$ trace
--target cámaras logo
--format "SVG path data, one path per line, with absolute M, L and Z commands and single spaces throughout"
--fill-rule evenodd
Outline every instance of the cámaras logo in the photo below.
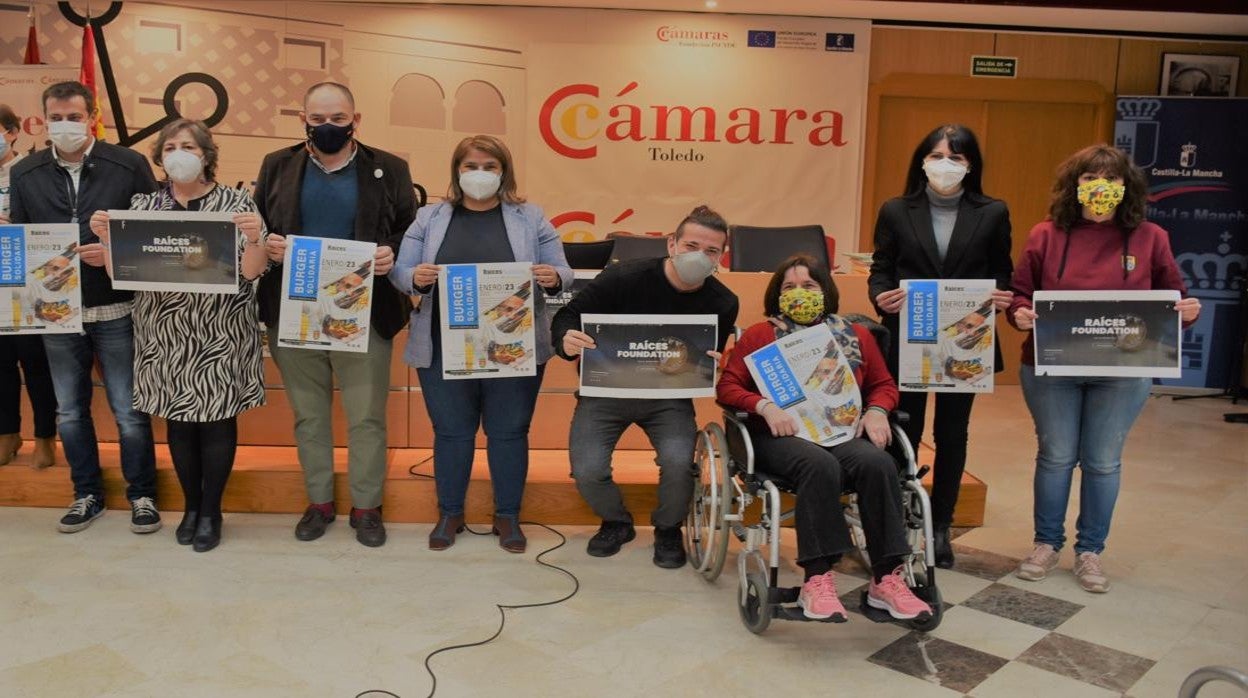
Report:
M 539 131 L 544 142 L 556 153 L 572 159 L 596 158 L 599 141 L 709 143 L 789 145 L 804 141 L 813 147 L 845 147 L 843 113 L 833 110 L 811 110 L 800 108 L 761 108 L 744 106 L 721 110 L 708 106 L 666 105 L 643 105 L 631 103 L 627 96 L 639 89 L 639 83 L 633 80 L 616 93 L 614 103 L 601 105 L 599 85 L 584 83 L 570 84 L 557 89 L 546 98 L 539 113 Z
M 668 25 L 662 25 L 656 31 L 656 38 L 663 43 L 675 39 L 725 41 L 729 39 L 728 32 L 719 31 L 691 30 L 675 27 Z

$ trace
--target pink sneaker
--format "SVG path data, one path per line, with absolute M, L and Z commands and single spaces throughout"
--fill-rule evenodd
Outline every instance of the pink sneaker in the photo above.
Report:
M 836 592 L 834 576 L 834 572 L 830 571 L 824 574 L 814 576 L 802 586 L 798 599 L 798 605 L 803 608 L 803 614 L 808 618 L 821 620 L 830 619 L 834 622 L 845 622 L 847 618 L 845 609 Z
M 910 619 L 931 617 L 932 612 L 931 607 L 916 596 L 907 585 L 903 576 L 903 569 L 900 565 L 893 573 L 885 576 L 877 583 L 873 581 L 869 587 L 867 601 L 868 605 L 874 608 L 888 611 L 896 619 Z

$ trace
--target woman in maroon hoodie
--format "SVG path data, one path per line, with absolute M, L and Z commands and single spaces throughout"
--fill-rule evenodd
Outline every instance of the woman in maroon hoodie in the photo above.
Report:
M 717 401 L 726 407 L 751 413 L 746 424 L 762 470 L 796 484 L 797 501 L 795 515 L 799 563 L 806 575 L 797 601 L 807 617 L 842 622 L 848 618 L 836 592 L 833 564 L 841 554 L 854 549 L 839 498 L 849 488 L 857 493 L 863 528 L 872 565 L 872 578 L 868 590 L 868 604 L 900 619 L 928 618 L 932 608 L 913 594 L 900 574 L 908 550 L 896 463 L 884 449 L 892 438 L 887 414 L 897 405 L 898 392 L 879 348 L 867 329 L 836 316 L 840 296 L 826 268 L 809 255 L 794 255 L 780 264 L 764 294 L 764 311 L 769 319 L 749 327 L 735 344 L 717 387 Z M 744 358 L 790 333 L 818 323 L 827 324 L 849 364 L 865 407 L 856 426 L 858 437 L 828 448 L 796 436 L 802 431 L 795 418 L 761 395 Z
M 1015 572 L 1018 577 L 1036 582 L 1056 566 L 1065 537 L 1064 524 L 1075 464 L 1082 470 L 1074 572 L 1082 589 L 1101 594 L 1110 586 L 1100 562 L 1119 488 L 1122 450 L 1129 430 L 1143 407 L 1151 386 L 1150 378 L 1037 376 L 1035 372 L 1033 343 L 1030 334 L 1024 343 L 1020 376 L 1024 397 L 1035 422 L 1038 444 L 1034 482 L 1034 550 Z M 1032 330 L 1037 315 L 1031 300 L 1037 290 L 1175 290 L 1186 293 L 1165 229 L 1146 221 L 1147 189 L 1143 172 L 1121 150 L 1098 144 L 1076 152 L 1058 167 L 1048 219 L 1033 227 L 1011 283 L 1015 294 L 1007 318 L 1019 330 Z M 1184 323 L 1192 323 L 1200 312 L 1199 300 L 1186 297 L 1175 305 Z

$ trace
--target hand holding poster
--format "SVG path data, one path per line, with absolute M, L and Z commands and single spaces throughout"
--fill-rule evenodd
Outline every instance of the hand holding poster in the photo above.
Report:
M 1033 296 L 1033 307 L 1037 315 L 1033 332 L 1036 375 L 1179 378 L 1181 374 L 1178 344 L 1180 333 L 1180 316 L 1174 305 L 1180 298 L 1179 292 L 1171 290 L 1136 291 L 1036 291 Z
M 902 280 L 905 297 L 901 311 L 898 377 L 900 390 L 935 392 L 992 392 L 995 366 L 995 311 L 992 300 L 994 280 L 949 280 Z
M 238 232 L 230 212 L 156 211 L 109 210 L 109 244 L 107 248 L 112 271 L 113 287 L 118 290 L 234 294 L 238 292 Z
M 594 339 L 596 348 L 584 350 L 581 357 L 579 393 L 584 396 L 602 397 L 665 399 L 715 396 L 715 360 L 707 353 L 717 348 L 718 318 L 713 314 L 697 315 L 582 314 L 582 330 Z
M 0 225 L 0 334 L 63 334 L 82 332 L 79 243 L 79 230 L 76 224 L 43 224 L 39 225 Z
M 761 393 L 797 421 L 797 436 L 823 446 L 833 446 L 854 438 L 862 410 L 860 390 L 852 371 L 830 329 L 826 324 L 821 323 L 786 336 L 746 357 L 747 366 Z
M 368 347 L 373 281 L 372 268 L 376 243 L 300 236 L 288 236 L 283 268 L 280 316 L 277 339 L 279 347 L 367 353 Z
M 527 263 L 495 263 L 491 264 L 444 264 L 439 271 L 439 305 L 443 377 L 447 379 L 494 378 L 536 375 L 536 343 L 534 325 L 535 314 L 531 265 Z

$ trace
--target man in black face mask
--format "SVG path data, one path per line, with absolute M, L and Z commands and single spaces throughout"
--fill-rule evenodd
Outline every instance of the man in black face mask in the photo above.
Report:
M 282 274 L 277 268 L 260 277 L 260 317 L 269 328 L 270 345 L 296 419 L 295 434 L 310 504 L 295 529 L 298 540 L 310 541 L 320 537 L 335 517 L 332 420 L 331 407 L 335 373 L 348 423 L 349 477 L 352 502 L 350 522 L 360 543 L 375 547 L 384 544 L 386 536 L 381 517 L 382 489 L 386 472 L 386 412 L 392 339 L 406 323 L 411 309 L 408 299 L 380 280 L 374 283 L 368 351 L 362 354 L 276 347 Z M 379 277 L 388 274 L 405 232 L 414 219 L 417 203 L 408 165 L 402 159 L 353 140 L 361 120 L 348 87 L 327 81 L 308 88 L 300 117 L 308 136 L 305 142 L 276 151 L 265 158 L 256 182 L 255 201 L 270 233 L 266 248 L 273 263 L 282 264 L 288 234 L 374 242 L 378 245 L 372 268 Z

